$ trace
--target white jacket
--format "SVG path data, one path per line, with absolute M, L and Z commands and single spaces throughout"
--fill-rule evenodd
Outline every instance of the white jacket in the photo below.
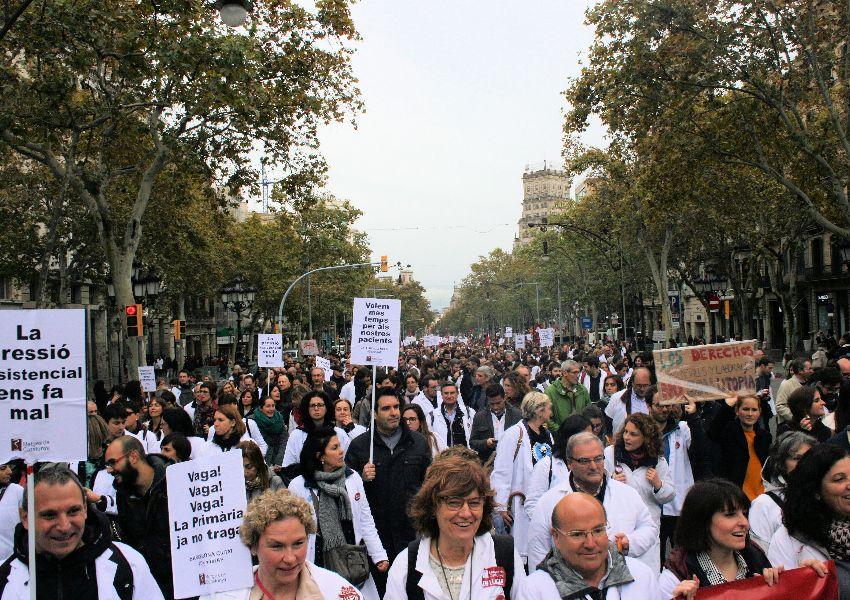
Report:
M 255 420 L 246 417 L 242 419 L 246 427 L 246 434 L 242 437 L 240 441 L 247 438 L 255 442 L 259 448 L 263 456 L 265 456 L 268 450 L 268 446 Z M 210 427 L 206 441 L 211 442 L 215 434 L 214 428 Z
M 525 420 L 521 420 L 504 432 L 497 446 L 493 471 L 491 475 L 491 486 L 495 493 L 495 503 L 500 510 L 506 509 L 509 496 L 515 492 L 521 492 L 527 496 L 527 485 L 533 470 L 532 450 Z M 515 541 L 516 551 L 524 558 L 528 555 L 526 550 L 530 520 L 520 497 L 514 496 L 510 508 L 514 519 L 511 531 Z
M 153 577 L 145 560 L 140 553 L 129 546 L 119 542 L 113 542 L 129 564 L 133 575 L 133 600 L 163 600 L 162 592 Z M 113 584 L 117 567 L 117 563 L 111 560 L 113 549 L 107 548 L 94 560 L 98 596 L 98 600 L 120 600 Z M 28 566 L 16 558 L 10 564 L 10 570 L 5 588 L 0 600 L 30 600 L 29 573 Z
M 612 435 L 616 435 L 624 425 L 628 415 L 626 408 L 625 397 L 625 393 L 632 393 L 629 387 L 621 390 L 612 395 L 605 409 L 605 414 L 612 419 L 613 424 Z M 642 406 L 635 406 L 634 401 L 632 404 L 632 412 L 641 412 L 648 415 L 648 409 L 644 411 Z
M 549 489 L 568 478 L 569 474 L 569 470 L 562 459 L 551 457 L 545 457 L 537 462 L 528 481 L 526 495 L 526 501 L 524 507 L 530 521 L 533 515 L 535 509 L 540 499 Z
M 114 476 L 104 468 L 97 472 L 92 486 L 92 491 L 107 500 L 103 512 L 113 515 L 117 515 L 117 508 L 115 496 L 116 491 L 113 485 L 114 480 Z
M 639 560 L 629 557 L 625 557 L 626 563 L 635 581 L 624 585 L 607 588 L 606 600 L 651 600 L 658 597 L 658 585 L 657 578 L 654 572 Z M 561 598 L 554 581 L 549 574 L 543 571 L 536 570 L 524 582 L 516 600 L 551 600 Z
M 389 559 L 379 537 L 370 508 L 361 477 L 356 472 L 352 471 L 346 478 L 346 486 L 351 506 L 355 543 L 365 542 L 369 556 L 374 564 Z M 316 518 L 312 497 L 303 476 L 298 476 L 288 486 L 289 491 L 307 501 Z M 360 591 L 367 600 L 378 600 L 379 596 L 371 575 Z M 310 534 L 307 559 L 313 563 L 315 559 L 315 546 L 316 534 Z M 321 494 L 319 490 L 314 490 L 318 498 Z
M 193 458 L 199 458 L 226 451 L 222 447 L 212 441 L 212 437 L 210 440 L 206 441 L 202 447 L 195 452 Z M 247 431 L 241 436 L 239 442 L 250 441 L 256 443 L 249 435 Z M 235 445 L 232 449 L 238 450 Z M 211 433 L 213 430 L 211 427 L 210 429 Z
M 10 482 L 6 487 L 0 499 L 0 556 L 2 560 L 8 557 L 13 553 L 14 539 L 14 532 L 17 525 L 20 521 L 19 509 L 21 506 L 24 490 L 19 484 Z
M 810 543 L 803 542 L 790 535 L 784 525 L 780 525 L 771 539 L 769 550 L 767 554 L 770 563 L 774 566 L 782 565 L 787 569 L 797 568 L 802 560 L 813 559 L 821 561 L 826 561 L 830 560 L 828 553 L 823 549 Z
M 287 441 L 284 455 L 282 463 L 283 467 L 300 462 L 300 454 L 306 441 L 308 433 L 304 430 L 300 428 L 292 430 Z M 350 443 L 350 439 L 347 433 L 342 429 L 335 427 L 335 431 L 345 454 Z
M 617 533 L 624 533 L 629 541 L 628 556 L 641 559 L 647 552 L 656 552 L 655 559 L 659 559 L 657 545 L 659 538 L 659 528 L 652 519 L 645 504 L 637 492 L 626 484 L 607 478 L 603 505 L 607 514 L 609 539 L 613 541 Z M 531 520 L 528 541 L 528 560 L 529 570 L 533 572 L 553 546 L 551 536 L 551 516 L 554 508 L 562 497 L 575 491 L 568 479 L 554 486 L 540 499 Z
M 765 492 L 752 501 L 748 516 L 752 540 L 757 543 L 768 555 L 771 540 L 778 528 L 782 526 L 782 509 L 776 501 Z M 784 492 L 774 489 L 773 493 L 779 494 L 781 500 L 784 496 Z
M 619 465 L 628 485 L 637 491 L 646 506 L 655 525 L 660 529 L 661 506 L 674 498 L 675 492 L 666 461 L 662 455 L 658 460 L 656 469 L 663 485 L 656 494 L 653 490 L 653 485 L 646 479 L 647 467 L 641 467 L 634 471 L 624 464 Z M 660 540 L 656 539 L 653 547 L 640 558 L 657 574 L 661 569 L 660 558 Z M 610 474 L 615 473 L 614 446 L 609 446 L 604 449 L 606 471 Z
M 141 442 L 145 450 L 146 454 L 153 454 L 160 453 L 160 443 L 163 436 L 165 435 L 160 431 L 158 438 L 156 433 L 150 431 L 145 428 L 141 428 L 137 433 L 131 434 Z
M 364 427 L 364 426 L 357 423 L 353 423 L 353 427 L 350 432 L 343 431 L 349 439 L 349 443 L 357 437 L 363 433 L 367 432 L 368 428 Z
M 692 437 L 689 425 L 685 421 L 680 421 L 677 429 L 673 430 L 666 436 L 669 444 L 669 457 L 668 466 L 670 478 L 675 489 L 675 496 L 663 505 L 663 516 L 679 516 L 685 497 L 694 483 L 693 471 L 688 453 L 691 443 Z
M 476 600 L 491 600 L 504 599 L 504 588 L 495 581 L 493 576 L 496 569 L 495 545 L 492 536 L 488 533 L 475 537 L 473 551 L 467 561 L 462 584 L 458 598 L 472 598 Z M 429 565 L 430 538 L 424 537 L 420 542 L 416 562 L 416 570 L 422 574 L 419 585 L 423 592 L 425 600 L 450 600 L 440 587 L 437 577 Z M 407 600 L 406 585 L 408 570 L 408 550 L 404 549 L 395 559 L 389 571 L 386 592 L 383 600 Z M 511 600 L 517 599 L 518 589 L 526 578 L 524 567 L 518 554 L 515 549 L 514 556 L 514 570 L 511 594 Z M 470 573 L 471 571 L 472 590 L 470 590 Z
M 442 415 L 442 401 L 439 400 L 437 408 L 433 410 L 429 418 L 430 424 L 430 429 L 437 437 L 447 443 L 448 437 L 448 430 L 445 418 Z M 472 424 L 475 413 L 473 409 L 468 408 L 463 405 L 459 398 L 455 409 L 460 409 L 464 414 L 462 421 L 466 445 L 469 446 L 469 441 L 471 436 Z
M 312 577 L 322 592 L 324 600 L 362 600 L 362 595 L 355 587 L 336 573 L 317 566 L 309 561 L 305 561 L 304 568 L 308 569 Z M 201 596 L 199 600 L 249 600 L 252 587 L 243 589 L 217 593 Z M 254 567 L 255 573 L 258 567 Z
M 610 373 L 606 365 L 600 364 L 599 372 L 598 391 L 599 397 L 600 399 L 604 397 L 604 383 L 606 378 Z M 583 370 L 579 378 L 579 382 L 591 393 L 590 385 L 591 381 L 591 377 L 589 373 Z

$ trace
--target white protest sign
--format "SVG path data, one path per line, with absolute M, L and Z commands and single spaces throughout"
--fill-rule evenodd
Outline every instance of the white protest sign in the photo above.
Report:
M 400 328 L 401 300 L 393 299 L 354 298 L 352 324 L 351 359 L 352 364 L 394 367 L 398 365 L 398 356 L 400 345 Z
M 439 337 L 432 335 L 426 335 L 423 339 L 425 347 L 433 347 L 439 345 Z
M 526 339 L 524 335 L 519 335 L 514 338 L 515 349 L 519 350 L 520 349 L 525 349 L 526 343 Z
M 533 334 L 531 333 L 526 333 L 525 336 L 526 341 L 532 341 L 533 337 Z
M 541 347 L 552 347 L 554 343 L 554 328 L 540 328 L 538 332 L 540 344 Z
M 509 339 L 510 338 L 513 336 L 513 332 L 512 327 L 506 327 L 504 337 Z
M 307 340 L 301 340 L 300 345 L 302 355 L 307 356 L 315 356 L 319 353 L 317 341 L 313 339 L 309 339 Z
M 86 421 L 86 376 L 85 311 L 81 309 L 46 309 L 42 310 L 4 310 L 0 332 L 0 372 L 4 376 L 0 380 L 0 464 L 22 457 L 28 464 L 44 461 L 68 462 L 73 463 L 86 460 L 87 452 Z
M 414 336 L 406 336 L 403 341 L 403 345 L 406 346 L 415 344 L 417 340 Z
M 172 565 L 175 598 L 185 598 L 250 587 L 253 583 L 250 551 L 239 539 L 239 530 L 247 504 L 241 451 L 218 453 L 169 466 L 166 470 Z
M 138 366 L 138 376 L 144 392 L 156 392 L 156 385 L 155 368 L 152 366 Z
M 330 360 L 316 355 L 315 361 L 316 367 L 323 369 L 324 373 L 325 381 L 330 381 L 332 374 L 332 369 Z
M 450 335 L 448 338 L 449 343 L 454 343 L 456 339 L 456 336 Z
M 498 345 L 500 346 L 504 345 L 505 341 L 505 339 L 504 337 L 500 337 L 498 341 Z
M 278 367 L 283 365 L 283 358 L 282 351 L 283 347 L 282 334 L 258 334 L 257 353 L 258 351 L 258 367 Z

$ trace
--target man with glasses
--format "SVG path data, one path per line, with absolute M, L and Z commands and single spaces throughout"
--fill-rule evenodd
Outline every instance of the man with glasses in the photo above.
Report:
M 633 487 L 609 478 L 604 469 L 603 443 L 592 432 L 582 432 L 571 436 L 566 449 L 567 463 L 570 473 L 567 479 L 556 484 L 540 498 L 532 516 L 528 540 L 528 567 L 531 572 L 542 562 L 553 547 L 551 534 L 553 509 L 564 496 L 576 492 L 582 492 L 595 498 L 602 503 L 609 517 L 607 533 L 609 539 L 623 555 L 644 560 L 648 564 L 652 564 L 652 557 L 646 556 L 653 548 L 659 537 L 659 530 L 652 519 L 646 505 Z
M 128 435 L 115 440 L 106 448 L 105 459 L 106 468 L 113 474 L 119 525 L 122 535 L 122 541 L 137 550 L 146 559 L 151 571 L 165 598 L 174 598 L 172 575 L 166 475 L 166 467 L 171 462 L 160 455 L 147 455 L 141 443 L 136 437 Z
M 606 598 L 611 590 L 616 590 L 616 597 L 622 600 L 658 598 L 657 576 L 650 568 L 634 558 L 623 556 L 607 537 L 606 510 L 598 500 L 586 494 L 574 493 L 560 499 L 551 514 L 551 536 L 554 547 L 536 571 L 519 584 L 517 600 L 547 600 L 553 598 Z
M 590 402 L 588 390 L 578 382 L 581 370 L 579 363 L 573 360 L 566 360 L 561 365 L 561 377 L 546 388 L 545 394 L 550 398 L 552 406 L 552 419 L 546 424 L 550 431 L 555 432 L 566 418 L 574 414 L 580 414 Z
M 634 369 L 629 385 L 623 390 L 613 395 L 605 409 L 605 414 L 613 421 L 612 434 L 616 435 L 624 425 L 627 417 L 633 413 L 649 414 L 649 406 L 652 400 L 651 372 L 646 366 Z

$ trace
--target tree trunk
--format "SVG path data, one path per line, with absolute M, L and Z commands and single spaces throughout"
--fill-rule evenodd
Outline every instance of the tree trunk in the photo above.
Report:
M 657 258 L 654 250 L 647 242 L 642 232 L 638 236 L 639 242 L 644 246 L 645 254 L 657 292 L 657 299 L 661 307 L 662 315 L 662 325 L 665 335 L 665 346 L 669 347 L 672 335 L 672 313 L 667 294 L 669 283 L 668 262 L 669 254 L 673 239 L 672 227 L 668 226 L 665 230 L 661 247 Z
M 132 287 L 132 257 L 125 256 L 123 260 L 119 260 L 117 265 L 113 266 L 111 270 L 113 287 L 115 292 L 116 315 L 121 324 L 124 342 L 123 363 L 121 367 L 121 380 L 136 379 L 138 375 L 137 367 L 145 365 L 144 338 L 128 336 L 127 321 L 124 307 L 136 304 Z M 139 314 L 138 318 L 143 320 L 143 315 Z

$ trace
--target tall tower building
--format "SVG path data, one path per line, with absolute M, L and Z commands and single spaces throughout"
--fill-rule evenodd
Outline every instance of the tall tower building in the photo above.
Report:
M 518 236 L 515 241 L 515 245 L 522 245 L 530 240 L 532 232 L 527 223 L 539 223 L 544 217 L 549 218 L 558 211 L 558 207 L 570 199 L 570 192 L 572 185 L 572 179 L 563 171 L 558 169 L 549 162 L 545 161 L 541 164 L 527 166 L 523 175 L 523 192 L 522 213 L 518 223 Z

